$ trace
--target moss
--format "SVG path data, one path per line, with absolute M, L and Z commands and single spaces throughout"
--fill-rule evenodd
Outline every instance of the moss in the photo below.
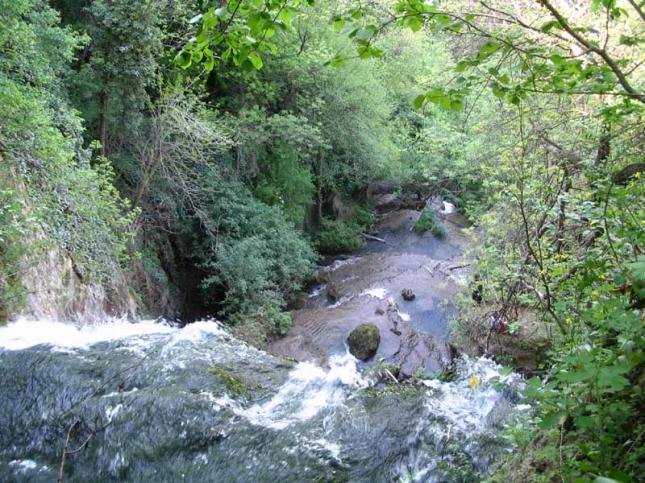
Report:
M 373 357 L 377 352 L 380 342 L 380 333 L 378 328 L 375 324 L 369 323 L 364 323 L 352 330 L 347 340 L 350 353 L 359 359 L 364 361 Z
M 380 386 L 375 386 L 359 389 L 360 394 L 369 398 L 378 398 L 390 394 L 394 394 L 408 396 L 418 396 L 420 388 L 414 384 L 404 383 L 398 384 L 388 384 Z
M 210 372 L 218 377 L 223 382 L 226 387 L 234 396 L 245 397 L 248 395 L 250 389 L 247 383 L 240 378 L 234 375 L 226 369 L 219 366 L 214 365 L 210 368 Z

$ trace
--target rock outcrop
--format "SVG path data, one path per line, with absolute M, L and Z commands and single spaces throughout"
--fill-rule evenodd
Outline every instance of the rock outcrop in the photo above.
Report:
M 392 326 L 392 332 L 398 335 L 399 341 L 398 350 L 387 360 L 399 367 L 398 379 L 402 380 L 410 377 L 417 373 L 433 374 L 441 371 L 450 365 L 452 358 L 448 344 L 439 341 L 430 334 L 416 330 L 409 320 L 402 317 L 395 301 L 391 299 L 388 304 L 387 317 Z

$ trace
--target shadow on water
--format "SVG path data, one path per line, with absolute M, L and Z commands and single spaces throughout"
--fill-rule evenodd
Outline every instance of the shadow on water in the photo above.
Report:
M 451 302 L 435 298 L 433 304 L 435 308 L 431 309 L 421 308 L 416 300 L 409 302 L 406 306 L 406 312 L 410 315 L 413 326 L 420 331 L 426 332 L 441 340 L 447 341 L 449 334 L 449 329 L 450 323 L 457 314 L 457 308 L 455 304 Z

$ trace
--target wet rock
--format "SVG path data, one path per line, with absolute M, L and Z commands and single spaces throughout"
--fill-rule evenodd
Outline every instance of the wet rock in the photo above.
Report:
M 364 323 L 355 328 L 350 334 L 347 340 L 350 353 L 360 360 L 365 361 L 373 357 L 377 352 L 380 342 L 380 332 L 377 326 L 372 323 Z
M 327 298 L 332 302 L 336 302 L 341 296 L 336 286 L 332 284 L 329 284 L 327 288 Z
M 398 195 L 391 193 L 387 193 L 385 194 L 381 194 L 375 197 L 374 198 L 373 202 L 375 209 L 378 213 L 382 213 L 395 210 L 401 208 L 402 203 Z
M 387 313 L 388 319 L 394 327 L 389 330 L 399 336 L 399 346 L 397 351 L 389 360 L 400 368 L 399 380 L 404 380 L 420 372 L 431 374 L 443 371 L 450 365 L 452 358 L 450 347 L 446 344 L 436 339 L 430 334 L 422 332 L 416 330 L 409 321 L 402 319 L 395 301 L 390 299 Z
M 415 299 L 415 295 L 411 289 L 407 288 L 406 288 L 402 290 L 401 294 L 404 300 L 407 301 L 411 301 Z
M 302 309 L 305 307 L 309 297 L 309 294 L 306 292 L 299 292 L 297 293 L 296 293 L 291 302 L 290 307 L 291 309 L 298 310 Z
M 324 270 L 319 270 L 317 274 L 316 273 L 315 282 L 318 284 L 325 284 L 329 282 L 330 276 L 329 272 Z

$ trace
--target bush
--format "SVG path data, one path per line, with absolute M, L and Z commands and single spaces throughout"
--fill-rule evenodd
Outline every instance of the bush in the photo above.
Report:
M 361 206 L 353 206 L 352 216 L 352 220 L 358 224 L 364 226 L 370 226 L 374 224 L 374 215 L 368 210 Z
M 321 225 L 318 235 L 318 248 L 321 253 L 332 255 L 355 250 L 361 247 L 363 243 L 362 227 L 354 221 L 335 220 L 323 219 Z
M 313 197 L 315 190 L 309 167 L 303 164 L 294 148 L 283 143 L 276 148 L 274 153 L 267 157 L 268 171 L 257 188 L 256 193 L 259 199 L 272 206 L 280 206 L 289 221 L 297 226 L 302 225 L 305 219 L 307 212 L 313 203 Z
M 414 228 L 417 233 L 420 234 L 424 233 L 429 230 L 434 235 L 438 238 L 443 238 L 446 236 L 446 232 L 445 228 L 441 223 L 436 220 L 433 210 L 425 209 L 422 213 L 415 225 Z
M 207 272 L 201 284 L 207 299 L 220 304 L 222 314 L 229 316 L 234 323 L 244 324 L 246 319 L 255 318 L 259 319 L 266 335 L 286 333 L 291 323 L 290 317 L 282 311 L 288 298 L 312 275 L 315 264 L 315 254 L 309 243 L 295 227 L 288 222 L 280 209 L 268 206 L 254 198 L 246 187 L 239 183 L 219 181 L 211 183 L 215 186 L 207 203 L 207 219 L 201 218 L 200 223 L 205 224 L 206 233 L 197 235 L 195 255 L 197 264 Z M 223 301 L 219 303 L 221 293 L 225 295 Z

